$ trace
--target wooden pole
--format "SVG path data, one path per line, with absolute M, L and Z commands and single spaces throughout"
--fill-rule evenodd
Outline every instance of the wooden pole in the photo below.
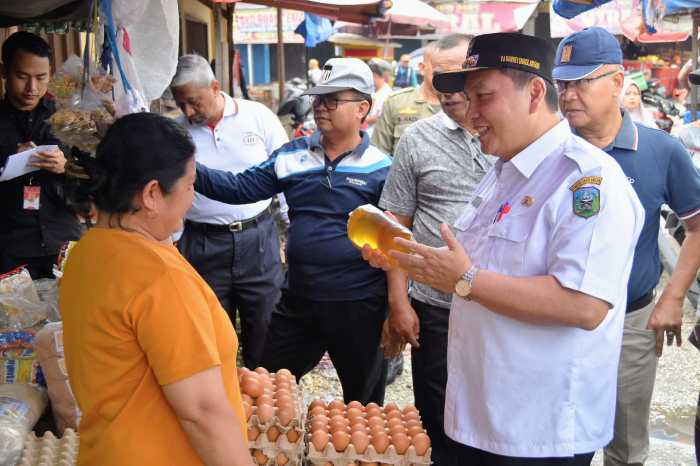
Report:
M 229 45 L 228 49 L 229 63 L 229 73 L 230 77 L 229 84 L 229 93 L 232 97 L 234 94 L 234 77 L 237 70 L 234 70 L 235 60 L 235 46 L 233 32 L 233 20 L 235 12 L 236 3 L 228 4 L 226 19 L 227 31 L 227 40 Z
M 279 91 L 278 106 L 284 96 L 285 82 L 285 59 L 284 48 L 283 25 L 283 8 L 277 8 L 277 36 L 278 40 L 277 47 L 278 87 Z

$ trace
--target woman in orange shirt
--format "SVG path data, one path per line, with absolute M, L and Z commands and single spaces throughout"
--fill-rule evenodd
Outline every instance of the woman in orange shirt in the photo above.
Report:
M 60 287 L 60 304 L 64 326 L 65 359 L 72 389 L 83 415 L 80 424 L 81 443 L 78 466 L 253 465 L 245 441 L 246 426 L 236 372 L 237 341 L 235 331 L 213 292 L 170 242 L 171 234 L 181 229 L 184 216 L 192 202 L 195 175 L 194 146 L 189 134 L 173 121 L 154 114 L 142 113 L 123 117 L 115 122 L 99 145 L 94 165 L 87 168 L 91 176 L 90 196 L 100 214 L 98 222 L 71 251 Z

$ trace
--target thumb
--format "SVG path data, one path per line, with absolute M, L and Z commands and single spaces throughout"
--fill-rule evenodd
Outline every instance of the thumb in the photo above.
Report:
M 449 227 L 446 223 L 442 223 L 440 226 L 441 237 L 449 250 L 453 251 L 461 248 L 461 246 L 453 233 Z

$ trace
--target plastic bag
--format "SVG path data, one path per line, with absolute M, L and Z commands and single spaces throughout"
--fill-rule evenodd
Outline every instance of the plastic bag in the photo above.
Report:
M 49 119 L 53 134 L 61 140 L 64 144 L 77 147 L 85 152 L 94 153 L 101 138 L 114 121 L 114 117 L 116 109 L 111 97 L 115 81 L 113 77 L 103 73 L 97 66 L 91 66 L 92 75 L 88 77 L 87 82 L 83 86 L 83 63 L 79 57 L 72 55 L 64 63 L 49 83 L 49 90 L 55 97 L 57 104 L 57 110 Z
M 46 319 L 48 315 L 48 308 L 40 299 L 35 286 L 28 271 L 23 266 L 0 277 L 0 328 L 19 330 L 31 327 Z
M 15 466 L 23 451 L 25 437 L 33 428 L 47 405 L 47 397 L 43 390 L 23 384 L 0 385 L 0 466 Z

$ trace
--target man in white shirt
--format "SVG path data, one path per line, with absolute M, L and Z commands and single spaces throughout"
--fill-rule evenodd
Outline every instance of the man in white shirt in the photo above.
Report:
M 258 367 L 272 312 L 279 299 L 283 276 L 277 230 L 270 212 L 270 199 L 243 205 L 230 205 L 215 201 L 196 193 L 192 207 L 187 213 L 184 232 L 178 243 L 180 251 L 210 285 L 235 325 L 237 310 L 241 320 L 243 360 L 247 367 Z M 277 117 L 262 104 L 242 99 L 235 99 L 220 90 L 220 86 L 206 60 L 198 55 L 185 55 L 179 59 L 177 70 L 171 84 L 172 93 L 183 114 L 178 120 L 191 134 L 197 148 L 196 161 L 208 167 L 237 173 L 266 161 L 271 153 L 289 140 Z
M 553 49 L 546 40 L 514 33 L 479 35 L 472 41 L 463 70 L 435 75 L 432 83 L 439 92 L 456 92 L 463 88 L 470 102 L 468 116 L 479 134 L 483 152 L 497 155 L 500 159 L 482 181 L 468 207 L 455 223 L 456 237 L 444 223 L 440 230 L 447 247 L 436 248 L 397 239 L 411 254 L 390 253 L 411 278 L 453 294 L 448 341 L 448 378 L 445 408 L 445 432 L 454 441 L 449 452 L 449 464 L 490 466 L 519 465 L 589 465 L 595 450 L 606 445 L 612 437 L 617 374 L 626 301 L 626 284 L 630 274 L 634 248 L 644 221 L 644 211 L 618 164 L 604 153 L 573 134 L 566 120 L 558 114 L 558 96 L 552 80 Z M 365 247 L 363 254 L 377 265 L 388 266 L 386 259 Z
M 381 115 L 384 102 L 393 92 L 391 87 L 387 82 L 387 74 L 390 73 L 391 67 L 389 63 L 380 59 L 372 59 L 368 64 L 373 76 L 374 85 L 376 90 L 372 96 L 372 107 L 370 112 L 365 121 L 367 125 L 367 134 L 371 137 L 375 126 Z

